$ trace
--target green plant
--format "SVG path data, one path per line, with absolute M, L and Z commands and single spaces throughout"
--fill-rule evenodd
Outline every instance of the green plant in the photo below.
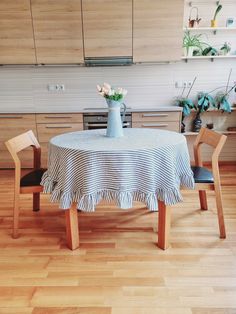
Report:
M 190 47 L 193 47 L 199 49 L 201 52 L 203 49 L 203 45 L 209 45 L 201 40 L 202 34 L 190 34 L 192 33 L 188 30 L 186 30 L 184 34 L 183 41 L 183 47 L 186 48 L 188 54 L 188 52 Z
M 207 93 L 202 92 L 198 93 L 198 99 L 197 103 L 194 107 L 195 109 L 199 114 L 203 112 L 208 110 L 211 107 L 215 107 L 215 101 L 213 97 L 208 93 Z
M 202 52 L 202 53 L 203 56 L 207 56 L 211 55 L 209 56 L 214 56 L 218 54 L 217 49 L 213 47 L 209 46 L 210 47 L 206 47 Z
M 222 8 L 222 5 L 219 4 L 216 9 L 213 19 L 214 20 L 216 20 L 217 15 L 218 15 Z
M 224 44 L 220 49 L 220 51 L 224 54 L 226 54 L 230 52 L 231 48 L 230 43 L 226 42 Z

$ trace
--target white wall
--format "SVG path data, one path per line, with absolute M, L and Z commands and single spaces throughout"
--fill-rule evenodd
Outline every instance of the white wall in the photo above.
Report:
M 216 60 L 212 62 L 209 60 L 193 60 L 186 63 L 183 61 L 171 64 L 139 65 L 120 67 L 98 67 L 94 68 L 76 67 L 59 67 L 7 66 L 0 67 L 0 112 L 74 112 L 82 109 L 86 107 L 105 107 L 104 99 L 97 94 L 96 89 L 96 84 L 101 84 L 104 82 L 108 82 L 117 87 L 121 86 L 128 90 L 128 94 L 126 99 L 126 103 L 129 107 L 136 108 L 153 108 L 173 105 L 174 97 L 180 95 L 182 90 L 174 87 L 176 82 L 192 81 L 195 76 L 198 77 L 191 94 L 193 98 L 199 90 L 208 92 L 217 87 L 226 85 L 227 80 L 230 69 L 232 68 L 231 85 L 236 79 L 236 59 L 230 59 Z M 204 31 L 207 35 L 208 41 L 213 45 L 218 45 L 218 47 L 226 41 L 230 42 L 232 46 L 232 52 L 236 54 L 236 30 L 228 30 L 224 31 L 220 31 L 215 35 L 210 31 Z M 199 26 L 209 26 L 211 17 L 213 16 L 216 6 L 216 1 L 208 1 L 193 1 L 193 5 L 199 7 L 199 15 L 202 19 Z M 219 26 L 225 26 L 226 17 L 236 17 L 236 0 L 222 0 L 223 9 L 219 16 Z M 48 84 L 58 84 L 65 84 L 65 92 L 50 92 L 46 89 Z M 185 11 L 184 26 L 187 22 L 190 8 L 187 1 L 185 7 Z M 236 95 L 232 92 L 231 99 L 232 102 L 236 102 Z

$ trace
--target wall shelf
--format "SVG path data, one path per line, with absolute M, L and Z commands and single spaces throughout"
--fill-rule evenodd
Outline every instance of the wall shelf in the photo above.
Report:
M 236 134 L 236 131 L 230 131 L 224 130 L 226 131 L 218 130 L 213 130 L 215 131 L 222 134 L 229 135 Z M 194 132 L 188 131 L 190 132 L 186 132 L 182 133 L 183 135 L 188 136 L 196 136 L 200 133 L 196 132 Z
M 181 57 L 182 60 L 185 60 L 186 63 L 188 60 L 195 60 L 210 59 L 213 63 L 214 59 L 225 59 L 236 58 L 236 55 L 221 55 L 223 56 L 219 55 L 221 56 L 188 56 L 190 57 L 186 56 Z
M 212 31 L 214 35 L 215 33 L 216 35 L 217 31 L 236 31 L 236 27 L 213 27 L 215 28 L 211 27 L 192 27 L 194 28 L 188 27 L 183 28 L 184 32 L 185 30 L 192 31 L 198 31 L 196 32 L 205 31 Z

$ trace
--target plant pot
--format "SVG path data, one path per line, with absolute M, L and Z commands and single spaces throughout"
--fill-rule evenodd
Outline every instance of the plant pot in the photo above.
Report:
M 217 20 L 211 20 L 211 27 L 214 27 L 212 28 L 217 27 L 218 23 L 217 24 Z
M 192 46 L 188 46 L 190 47 L 185 47 L 184 50 L 184 56 L 189 57 L 193 56 L 194 47 Z
M 200 117 L 200 113 L 197 113 L 195 119 L 193 121 L 193 132 L 199 132 L 202 126 L 202 121 Z

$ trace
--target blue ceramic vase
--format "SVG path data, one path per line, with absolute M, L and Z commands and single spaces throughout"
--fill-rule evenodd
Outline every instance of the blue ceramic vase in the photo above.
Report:
M 108 118 L 106 134 L 107 137 L 111 137 L 116 138 L 124 136 L 122 123 L 125 115 L 126 110 L 126 106 L 120 101 L 116 101 L 108 99 L 106 99 L 108 107 Z M 121 107 L 123 107 L 123 113 L 121 118 L 121 116 Z

